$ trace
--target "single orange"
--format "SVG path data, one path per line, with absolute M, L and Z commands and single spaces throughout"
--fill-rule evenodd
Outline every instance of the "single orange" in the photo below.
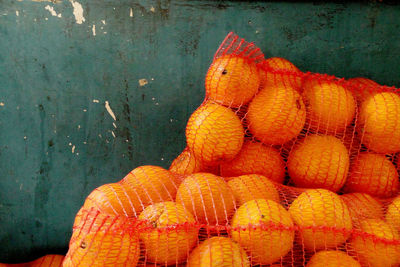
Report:
M 169 171 L 161 167 L 149 165 L 145 165 L 136 168 L 129 173 L 120 183 L 130 192 L 129 196 L 136 210 L 135 215 L 147 206 L 158 202 L 169 201 L 174 201 L 177 189 L 180 183 L 180 179 Z
M 348 79 L 348 81 L 352 87 L 351 89 L 353 93 L 354 96 L 358 102 L 361 102 L 365 100 L 369 97 L 378 92 L 379 92 L 379 87 L 380 85 L 374 81 L 370 79 L 362 77 L 355 77 L 357 78 L 352 78 Z
M 232 239 L 239 243 L 249 254 L 253 264 L 271 264 L 277 261 L 283 257 L 292 249 L 293 245 L 294 235 L 293 222 L 289 213 L 281 205 L 274 201 L 262 199 L 256 199 L 247 202 L 240 207 L 236 212 L 232 220 Z
M 309 135 L 298 145 L 290 152 L 287 164 L 289 175 L 294 183 L 299 187 L 310 188 L 324 188 L 336 192 L 344 185 L 348 172 L 350 161 L 348 151 L 341 141 L 333 136 L 325 135 Z
M 346 182 L 345 189 L 348 192 L 360 192 L 367 193 L 373 196 L 385 198 L 393 196 L 399 191 L 399 176 L 396 168 L 389 159 L 382 155 L 370 152 L 362 152 L 353 161 L 350 167 L 350 172 Z
M 84 203 L 83 207 L 87 209 L 94 207 L 104 213 L 111 215 L 122 215 L 130 217 L 138 216 L 138 212 L 142 211 L 141 210 L 140 203 L 132 201 L 135 197 L 133 191 L 124 185 L 119 183 L 111 183 L 109 184 L 105 184 L 93 190 L 86 199 Z
M 304 101 L 307 109 L 307 115 L 308 127 L 314 131 L 322 133 L 335 133 L 344 131 L 347 126 L 353 121 L 356 109 L 356 103 L 350 90 L 348 90 L 342 86 L 332 81 L 322 81 L 305 88 L 303 94 Z
M 299 93 L 292 87 L 286 87 L 279 85 L 266 87 L 260 91 L 250 103 L 248 108 L 247 119 L 249 124 L 248 127 L 251 133 L 259 140 L 263 143 L 281 145 L 296 137 L 303 128 L 306 117 L 306 110 L 302 99 Z
M 61 267 L 64 259 L 66 257 L 63 255 L 58 255 L 48 254 L 50 255 L 46 255 L 35 260 L 29 264 L 29 267 Z
M 377 200 L 368 194 L 364 193 L 347 193 L 349 194 L 344 194 L 340 196 L 344 201 L 348 207 L 353 223 L 358 224 L 362 221 L 369 218 L 382 219 L 384 216 L 384 209 L 382 204 Z
M 244 139 L 244 130 L 240 120 L 231 109 L 212 103 L 206 103 L 199 107 L 190 117 L 186 127 L 186 138 L 189 149 L 193 152 L 194 156 L 206 165 L 217 165 L 224 161 L 231 160 L 238 154 L 242 146 Z
M 280 199 L 279 194 L 272 181 L 265 177 L 261 175 L 253 174 L 245 175 L 234 177 L 228 181 L 228 184 L 234 194 L 237 205 L 241 206 L 246 202 L 255 199 L 269 199 L 275 201 L 279 203 Z
M 299 227 L 299 243 L 303 245 L 307 250 L 322 250 L 330 248 L 334 248 L 345 242 L 350 235 L 350 230 L 352 230 L 352 222 L 348 208 L 344 201 L 336 194 L 326 189 L 309 189 L 302 193 L 294 200 L 290 206 L 289 211 L 295 224 Z
M 361 267 L 360 263 L 356 260 L 342 251 L 337 250 L 335 251 L 332 250 L 328 251 L 320 251 L 313 255 L 310 260 L 307 264 L 306 267 Z
M 84 219 L 80 220 L 78 224 L 74 226 L 68 252 L 63 263 L 63 267 L 80 266 L 84 267 L 89 266 L 136 266 L 140 255 L 140 245 L 138 233 L 132 231 L 133 227 L 132 222 L 123 216 L 110 216 L 93 209 L 87 210 L 83 210 L 81 215 Z
M 396 230 L 400 232 L 400 196 L 397 196 L 397 197 L 393 199 L 391 203 L 388 205 L 385 217 L 387 223 L 394 227 Z
M 204 165 L 201 161 L 194 157 L 193 153 L 186 147 L 180 155 L 175 159 L 173 161 L 169 168 L 169 171 L 176 174 L 184 176 L 199 172 L 208 172 L 216 174 L 218 173 L 218 166 L 204 166 Z
M 207 73 L 205 83 L 206 93 L 206 97 L 220 104 L 231 107 L 238 107 L 249 102 L 254 96 L 257 93 L 260 83 L 259 71 L 255 63 L 240 57 L 229 55 L 225 55 L 214 60 Z
M 400 263 L 400 246 L 398 242 L 400 241 L 400 236 L 397 230 L 384 221 L 377 219 L 367 219 L 362 221 L 360 227 L 361 233 L 355 233 L 350 242 L 350 246 L 355 252 L 363 266 L 382 267 L 398 266 Z
M 263 63 L 263 67 L 267 68 L 267 71 L 262 69 L 261 74 L 261 84 L 262 88 L 270 86 L 280 85 L 283 86 L 288 86 L 293 88 L 300 92 L 302 83 L 302 72 L 292 63 L 286 59 L 279 57 L 274 57 L 266 59 Z M 278 73 L 273 73 L 270 71 L 282 71 L 282 73 L 276 72 Z
M 188 258 L 187 267 L 201 267 L 205 266 L 214 267 L 250 267 L 250 263 L 247 255 L 243 248 L 240 247 L 237 243 L 232 241 L 230 238 L 222 237 L 213 237 L 206 240 L 193 250 Z
M 285 164 L 278 150 L 270 146 L 265 145 L 259 142 L 251 141 L 245 141 L 240 152 L 233 160 L 225 162 L 220 165 L 220 169 L 222 177 L 229 177 L 250 174 L 260 174 L 278 183 L 282 183 L 285 175 Z
M 223 178 L 209 173 L 196 173 L 186 177 L 179 187 L 177 192 L 176 201 L 182 205 L 195 216 L 196 221 L 210 225 L 225 225 L 233 213 L 235 208 L 235 201 L 234 196 L 230 188 Z
M 197 160 L 187 147 L 185 148 L 183 152 L 175 159 L 174 160 L 170 166 L 169 171 L 182 175 L 186 175 L 194 173 L 200 172 L 203 168 L 201 161 Z
M 164 265 L 177 264 L 185 261 L 188 256 L 191 249 L 196 245 L 197 241 L 198 228 L 195 225 L 195 221 L 193 215 L 189 212 L 180 204 L 173 202 L 163 202 L 148 206 L 140 215 L 139 219 L 149 225 L 150 229 L 141 231 L 140 236 L 140 240 L 143 242 L 145 251 L 145 257 L 148 261 Z
M 358 122 L 359 122 L 359 127 L 362 143 L 375 152 L 385 154 L 400 152 L 400 97 L 398 94 L 391 92 L 383 92 L 381 93 L 377 93 L 363 101 L 361 104 Z

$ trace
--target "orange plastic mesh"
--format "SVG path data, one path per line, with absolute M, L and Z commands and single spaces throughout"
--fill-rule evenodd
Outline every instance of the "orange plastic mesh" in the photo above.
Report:
M 358 77 L 348 80 L 325 74 L 302 72 L 287 59 L 275 58 L 266 59 L 259 48 L 231 32 L 219 47 L 205 76 L 205 100 L 189 118 L 186 128 L 186 148 L 172 163 L 168 170 L 155 166 L 142 166 L 135 169 L 118 183 L 102 185 L 90 194 L 76 217 L 69 249 L 63 266 L 325 266 L 400 266 L 400 196 L 399 192 L 400 112 L 400 94 L 397 88 L 380 85 L 370 79 Z

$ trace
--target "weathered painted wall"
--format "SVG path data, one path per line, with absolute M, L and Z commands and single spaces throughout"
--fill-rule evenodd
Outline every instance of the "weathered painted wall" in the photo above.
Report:
M 104 1 L 59 0 L 55 3 L 48 1 L 22 1 L 0 0 L 0 261 L 24 261 L 52 252 L 65 253 L 70 235 L 73 218 L 88 193 L 99 185 L 120 180 L 125 174 L 138 165 L 153 164 L 167 167 L 171 161 L 185 147 L 184 130 L 186 120 L 203 98 L 203 82 L 206 70 L 216 49 L 227 33 L 232 30 L 260 46 L 267 56 L 282 56 L 291 60 L 303 70 L 333 74 L 346 77 L 364 75 L 387 85 L 400 85 L 400 38 L 397 30 L 400 26 L 400 7 L 377 2 L 337 4 L 331 3 L 260 2 L 182 1 Z

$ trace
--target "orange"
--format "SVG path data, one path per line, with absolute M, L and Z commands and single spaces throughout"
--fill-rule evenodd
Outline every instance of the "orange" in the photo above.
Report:
M 285 164 L 278 150 L 272 147 L 264 145 L 262 143 L 251 141 L 245 141 L 240 152 L 233 160 L 222 163 L 220 166 L 221 175 L 224 177 L 236 176 L 248 174 L 260 174 L 278 183 L 282 183 L 285 175 Z
M 363 144 L 375 152 L 384 154 L 400 152 L 400 97 L 398 94 L 390 92 L 383 92 L 381 93 L 377 93 L 363 101 L 361 105 L 358 122 Z
M 86 199 L 84 203 L 83 207 L 87 209 L 94 207 L 102 212 L 106 213 L 110 215 L 123 215 L 128 217 L 132 217 L 137 216 L 142 207 L 136 204 L 140 204 L 132 201 L 133 197 L 132 191 L 127 187 L 122 184 L 118 183 L 112 183 L 108 184 L 105 184 L 93 190 Z
M 64 255 L 57 255 L 49 254 L 27 263 L 13 264 L 6 264 L 0 263 L 0 267 L 61 267 L 64 259 Z
M 344 252 L 342 251 L 319 251 L 311 257 L 310 261 L 307 263 L 306 267 L 361 267 L 360 263 Z
M 345 242 L 349 236 L 352 228 L 352 222 L 348 208 L 344 201 L 337 194 L 325 189 L 309 189 L 299 195 L 290 206 L 289 211 L 295 223 L 299 228 L 299 241 L 307 250 L 324 250 L 328 248 L 334 248 Z
M 233 213 L 235 208 L 235 201 L 233 193 L 223 178 L 209 173 L 198 173 L 187 176 L 179 187 L 176 197 L 176 201 L 182 205 L 195 216 L 196 221 L 210 225 L 222 225 L 226 224 L 228 220 Z
M 341 195 L 341 197 L 349 208 L 350 215 L 354 223 L 360 223 L 362 220 L 371 218 L 382 219 L 384 216 L 383 205 L 377 200 L 368 194 L 364 193 L 349 193 L 347 194 Z
M 194 157 L 193 153 L 186 147 L 182 153 L 175 159 L 174 160 L 170 166 L 169 171 L 176 174 L 184 176 L 199 172 L 206 171 L 208 171 L 214 173 L 218 172 L 218 167 L 216 168 L 215 166 L 211 167 L 207 166 L 204 166 L 201 161 Z
M 209 99 L 226 106 L 234 107 L 238 107 L 249 102 L 257 92 L 260 84 L 259 71 L 254 62 L 251 62 L 247 59 L 230 55 L 225 55 L 214 60 L 207 73 L 205 83 L 206 95 Z
M 293 222 L 289 213 L 281 205 L 274 201 L 262 199 L 257 199 L 246 202 L 236 212 L 232 220 L 232 230 L 231 234 L 233 239 L 246 249 L 250 256 L 253 264 L 270 264 L 276 262 L 288 253 L 292 249 L 294 236 Z
M 279 85 L 292 87 L 298 91 L 301 91 L 302 77 L 301 75 L 302 73 L 295 65 L 286 59 L 279 57 L 274 57 L 266 59 L 263 63 L 263 66 L 268 69 L 272 69 L 274 72 L 279 70 L 283 73 L 273 73 L 270 71 L 261 70 L 261 84 L 263 88 L 270 86 Z
M 392 202 L 388 205 L 386 214 L 385 218 L 386 218 L 387 223 L 394 227 L 396 230 L 400 232 L 400 196 L 395 197 Z
M 144 245 L 146 259 L 151 262 L 167 265 L 173 264 L 177 264 L 184 261 L 188 257 L 190 250 L 194 247 L 197 242 L 197 237 L 198 229 L 195 225 L 195 221 L 192 214 L 187 211 L 182 205 L 174 202 L 163 202 L 148 206 L 140 215 L 139 219 L 150 225 L 150 230 L 141 231 L 140 238 Z M 186 226 L 183 224 L 189 224 Z
M 222 237 L 213 237 L 208 239 L 203 242 L 197 247 L 192 251 L 188 259 L 187 266 L 190 267 L 250 267 L 250 263 L 247 255 L 243 248 L 240 247 L 237 243 L 233 242 L 230 238 Z
M 193 153 L 195 157 L 207 165 L 217 165 L 224 161 L 233 159 L 239 152 L 242 146 L 244 139 L 244 130 L 240 120 L 233 111 L 228 108 L 212 103 L 206 103 L 198 108 L 191 116 L 186 127 L 186 138 L 188 147 Z
M 149 205 L 159 202 L 175 200 L 176 191 L 180 183 L 179 178 L 175 176 L 169 171 L 163 168 L 156 166 L 146 165 L 135 168 L 120 182 L 127 190 L 131 192 L 129 195 L 132 203 L 136 210 L 135 215 Z
M 286 87 L 279 85 L 275 85 L 264 88 L 260 91 L 249 104 L 247 119 L 249 123 L 249 130 L 257 139 L 266 144 L 273 144 L 280 145 L 296 137 L 300 132 L 304 125 L 306 117 L 306 110 L 302 99 L 299 93 L 291 87 Z
M 64 255 L 46 255 L 44 256 L 39 258 L 35 260 L 28 265 L 31 267 L 61 267 L 64 259 L 65 258 Z
M 400 262 L 400 244 L 399 246 L 400 236 L 397 230 L 382 220 L 376 219 L 367 219 L 362 221 L 360 227 L 361 233 L 355 234 L 351 240 L 350 245 L 358 257 L 360 262 L 367 266 L 375 267 L 397 266 Z
M 273 200 L 279 203 L 280 199 L 279 194 L 272 181 L 265 177 L 261 175 L 253 174 L 248 175 L 244 175 L 236 177 L 228 181 L 228 184 L 231 189 L 235 197 L 236 203 L 241 206 L 246 202 L 255 199 L 268 199 Z
M 399 177 L 396 168 L 389 159 L 382 155 L 369 152 L 362 152 L 353 161 L 350 167 L 350 172 L 344 189 L 348 192 L 360 192 L 367 193 L 373 196 L 385 198 L 390 197 L 397 193 L 399 189 Z
M 355 98 L 360 102 L 366 99 L 372 95 L 377 92 L 379 92 L 379 88 L 377 87 L 381 86 L 373 80 L 362 77 L 358 77 L 356 78 L 352 78 L 348 79 L 348 81 L 353 88 L 350 88 L 352 91 Z
M 79 224 L 74 225 L 73 233 L 70 242 L 68 251 L 63 264 L 64 267 L 77 266 L 136 266 L 140 255 L 140 244 L 138 234 L 132 231 L 133 227 L 132 223 L 125 216 L 110 216 L 93 209 L 81 211 L 84 219 L 79 221 Z
M 174 160 L 170 166 L 169 171 L 182 175 L 186 175 L 194 173 L 199 172 L 201 171 L 203 167 L 201 162 L 195 158 L 188 148 L 185 148 L 183 152 L 175 159 Z
M 323 133 L 331 133 L 342 132 L 354 119 L 356 107 L 356 103 L 351 92 L 342 86 L 331 81 L 321 81 L 304 88 L 303 96 L 307 111 L 307 120 L 310 128 L 315 131 Z
M 328 135 L 309 135 L 298 145 L 290 152 L 287 164 L 289 175 L 297 187 L 314 188 L 324 188 L 336 192 L 342 187 L 346 180 L 350 162 L 348 151 L 339 139 Z

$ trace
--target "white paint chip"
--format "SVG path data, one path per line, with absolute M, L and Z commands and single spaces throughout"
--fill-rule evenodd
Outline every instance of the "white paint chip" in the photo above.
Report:
M 96 27 L 94 24 L 92 27 L 92 32 L 93 36 L 96 36 Z
M 75 18 L 77 24 L 81 24 L 86 21 L 83 15 L 83 11 L 84 11 L 82 6 L 79 2 L 72 0 L 70 0 L 71 5 L 72 3 L 73 10 L 73 14 Z
M 93 103 L 99 103 L 99 100 L 95 99 L 93 99 Z
M 143 86 L 147 84 L 148 84 L 148 83 L 147 79 L 139 79 L 138 83 L 139 81 L 139 86 Z
M 106 22 L 105 20 L 101 20 L 101 21 L 105 26 Z
M 19 16 L 19 12 L 20 11 L 16 10 L 16 16 Z
M 152 81 L 154 81 L 154 78 L 151 78 Z
M 73 154 L 75 151 L 75 145 L 73 145 L 71 150 Z
M 0 106 L 4 106 L 5 105 L 4 102 L 0 102 Z
M 28 139 L 27 138 L 27 136 L 24 136 L 24 140 Z
M 110 106 L 108 101 L 105 101 L 105 107 L 107 111 L 113 119 L 115 121 L 116 121 L 116 117 Z
M 155 11 L 155 9 L 152 5 L 150 8 L 150 11 L 154 13 Z
M 48 6 L 45 6 L 45 9 L 49 11 L 51 15 L 56 17 L 61 18 L 62 16 L 61 12 L 60 14 L 56 14 L 58 13 L 54 10 L 54 7 L 49 6 L 51 5 L 46 5 Z
M 47 21 L 48 19 L 46 16 L 45 20 Z
M 133 17 L 133 12 L 132 8 L 130 8 L 130 12 L 129 16 L 132 17 Z
M 79 156 L 79 153 L 77 151 L 76 155 Z
M 101 138 L 102 138 L 102 135 L 101 134 L 97 135 Z
M 69 143 L 69 146 L 72 146 L 72 143 Z
M 161 161 L 165 160 L 163 159 L 165 158 L 161 158 Z
M 155 99 L 153 96 L 152 98 L 153 102 Z
M 107 34 L 107 32 L 102 32 L 105 34 Z
M 114 138 L 116 138 L 116 136 L 114 132 L 112 130 L 111 132 Z
M 81 127 L 79 124 L 77 128 L 78 128 L 78 131 Z
M 113 124 L 114 128 L 117 128 L 117 126 L 113 121 Z
M 84 140 L 83 144 L 87 144 L 86 140 L 85 142 Z
M 83 112 L 87 112 L 87 110 L 85 109 L 83 109 Z

